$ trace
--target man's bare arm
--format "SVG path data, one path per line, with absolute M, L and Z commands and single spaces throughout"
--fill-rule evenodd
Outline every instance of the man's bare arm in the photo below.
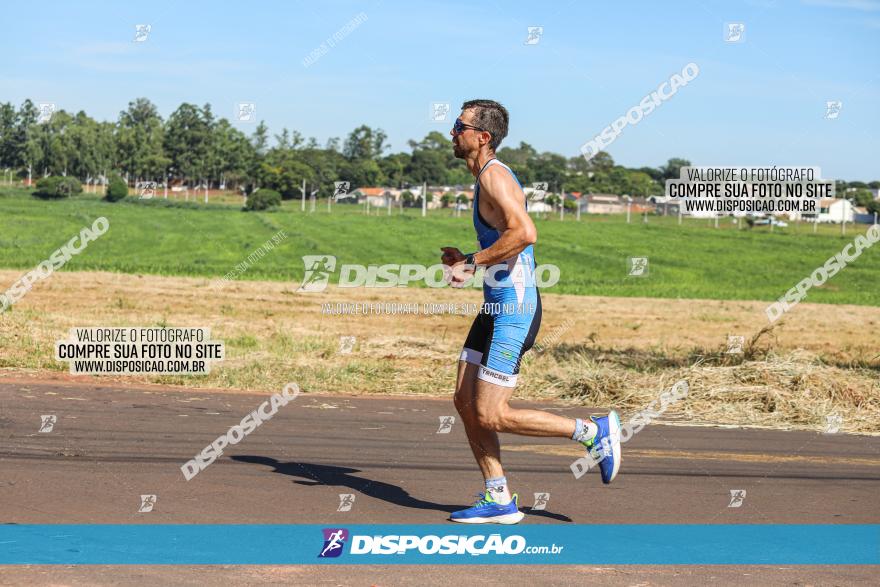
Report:
M 509 172 L 499 166 L 494 166 L 486 169 L 480 178 L 480 199 L 487 203 L 493 211 L 494 220 L 501 235 L 493 245 L 475 254 L 474 260 L 477 265 L 491 266 L 514 257 L 537 240 L 537 231 L 524 206 L 524 194 Z

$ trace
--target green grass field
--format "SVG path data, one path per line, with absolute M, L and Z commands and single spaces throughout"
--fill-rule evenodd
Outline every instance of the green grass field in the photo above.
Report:
M 298 202 L 287 202 L 279 212 L 243 213 L 235 206 L 188 204 L 171 206 L 160 200 L 128 200 L 112 205 L 87 194 L 59 202 L 35 199 L 24 189 L 0 188 L 0 267 L 30 270 L 99 216 L 108 217 L 111 230 L 64 266 L 65 271 L 96 270 L 148 274 L 222 277 L 281 229 L 289 236 L 237 279 L 301 280 L 303 273 L 302 254 L 335 254 L 339 264 L 439 263 L 440 246 L 456 246 L 467 252 L 476 247 L 469 211 L 456 218 L 450 210 L 429 211 L 429 218 L 421 218 L 419 210 L 394 211 L 389 218 L 383 208 L 366 217 L 362 209 L 339 205 L 328 215 L 325 202 L 319 202 L 315 213 L 302 213 Z M 765 227 L 742 231 L 725 218 L 716 230 L 709 221 L 688 219 L 679 227 L 676 218 L 650 216 L 647 225 L 636 215 L 628 225 L 623 217 L 584 215 L 579 223 L 571 216 L 560 222 L 557 216 L 536 220 L 539 236 L 536 250 L 538 262 L 558 264 L 562 273 L 559 284 L 546 291 L 554 293 L 638 297 L 775 300 L 867 229 L 867 225 L 848 225 L 846 237 L 840 235 L 840 226 L 822 226 L 816 235 L 807 224 L 770 231 Z M 811 289 L 806 301 L 880 306 L 880 249 L 867 248 L 859 258 L 820 288 Z M 648 276 L 628 277 L 629 257 L 649 257 Z

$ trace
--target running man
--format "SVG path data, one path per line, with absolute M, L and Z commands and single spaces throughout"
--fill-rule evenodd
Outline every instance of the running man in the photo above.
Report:
M 541 437 L 562 437 L 571 439 L 583 445 L 599 463 L 602 481 L 608 485 L 616 477 L 621 461 L 619 416 L 612 410 L 608 415 L 587 420 L 568 418 L 538 410 L 512 408 L 509 404 L 516 382 L 522 356 L 534 343 L 541 322 L 541 303 L 534 276 L 535 264 L 533 248 L 538 233 L 526 210 L 524 193 L 512 170 L 495 158 L 495 151 L 508 132 L 509 114 L 503 106 L 492 100 L 473 100 L 465 102 L 451 132 L 455 157 L 463 159 L 475 178 L 473 222 L 481 250 L 466 255 L 455 247 L 442 247 L 442 262 L 453 268 L 453 281 L 461 283 L 472 275 L 477 267 L 485 267 L 483 308 L 474 321 L 460 355 L 454 403 L 463 421 L 470 446 L 485 480 L 485 490 L 472 507 L 452 513 L 450 519 L 455 522 L 516 524 L 525 516 L 518 508 L 518 496 L 510 492 L 501 464 L 498 432 Z

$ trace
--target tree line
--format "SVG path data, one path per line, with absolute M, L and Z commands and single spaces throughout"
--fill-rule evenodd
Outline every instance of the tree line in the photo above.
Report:
M 285 129 L 271 137 L 265 122 L 258 123 L 248 135 L 225 118 L 216 116 L 209 103 L 201 106 L 184 102 L 165 120 L 150 100 L 139 98 L 129 103 L 115 122 L 97 121 L 82 111 L 74 114 L 59 109 L 46 118 L 32 101 L 27 100 L 18 108 L 9 103 L 0 103 L 0 168 L 12 170 L 18 178 L 63 175 L 86 181 L 113 174 L 123 175 L 129 183 L 140 181 L 170 182 L 252 192 L 257 186 L 276 190 L 285 198 L 299 197 L 304 179 L 309 193 L 318 189 L 318 198 L 332 195 L 335 181 L 349 181 L 352 188 L 371 186 L 408 187 L 426 182 L 433 186 L 468 186 L 474 179 L 462 161 L 454 157 L 448 132 L 430 131 L 421 141 L 409 140 L 410 152 L 391 153 L 385 132 L 362 124 L 342 140 L 333 137 L 321 146 L 315 138 L 304 138 L 298 131 Z M 588 161 L 581 156 L 567 157 L 551 152 L 540 152 L 523 141 L 516 147 L 502 147 L 496 155 L 511 166 L 524 186 L 546 181 L 548 191 L 624 194 L 643 197 L 663 194 L 665 179 L 678 177 L 680 168 L 691 164 L 686 159 L 674 158 L 659 167 L 628 168 L 616 164 L 611 156 L 603 151 Z M 880 187 L 880 181 L 869 184 L 854 182 L 848 185 L 864 190 Z

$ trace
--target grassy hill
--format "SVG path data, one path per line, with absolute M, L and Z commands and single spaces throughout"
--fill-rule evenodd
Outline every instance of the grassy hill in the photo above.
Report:
M 87 195 L 60 201 L 39 201 L 23 189 L 1 188 L 0 193 L 0 267 L 30 270 L 99 216 L 108 217 L 111 230 L 64 266 L 66 271 L 101 270 L 130 273 L 219 277 L 227 273 L 281 229 L 289 237 L 251 266 L 239 279 L 301 280 L 303 273 L 303 254 L 335 254 L 339 264 L 438 263 L 440 246 L 456 246 L 467 252 L 476 248 L 469 212 L 456 219 L 450 210 L 432 211 L 423 219 L 418 210 L 394 211 L 390 217 L 381 209 L 368 216 L 351 206 L 337 205 L 329 215 L 320 201 L 316 213 L 301 213 L 298 202 L 287 202 L 279 212 L 243 213 L 236 206 L 174 203 L 131 199 L 113 205 Z M 848 225 L 845 238 L 838 227 L 821 227 L 816 235 L 807 224 L 769 232 L 767 228 L 742 230 L 724 218 L 716 230 L 709 221 L 686 219 L 680 227 L 676 218 L 649 217 L 647 225 L 637 216 L 629 226 L 622 217 L 584 215 L 579 223 L 569 216 L 562 223 L 555 217 L 535 220 L 540 237 L 535 249 L 538 262 L 558 264 L 562 273 L 559 284 L 548 291 L 568 294 L 678 298 L 775 300 L 868 228 L 864 225 Z M 880 247 L 866 250 L 860 258 L 821 287 L 809 291 L 808 302 L 880 305 Z M 649 271 L 646 277 L 628 277 L 629 257 L 649 257 Z

